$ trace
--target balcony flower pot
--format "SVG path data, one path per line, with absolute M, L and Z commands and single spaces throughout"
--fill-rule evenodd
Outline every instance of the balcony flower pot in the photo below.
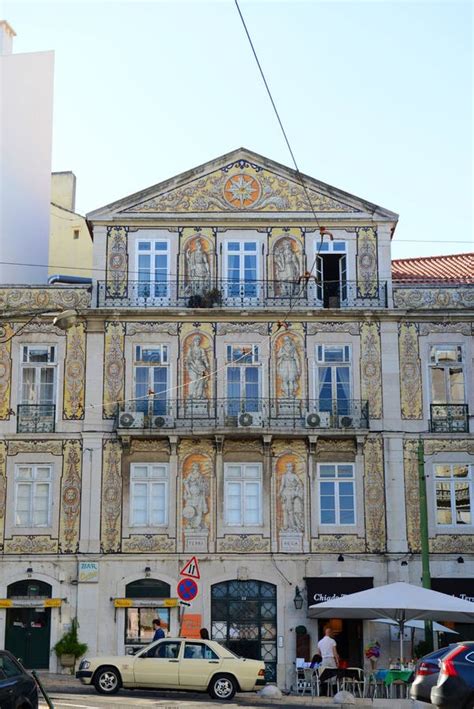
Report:
M 78 636 L 78 629 L 79 625 L 76 617 L 71 621 L 71 627 L 54 646 L 54 650 L 63 668 L 70 668 L 71 674 L 73 674 L 75 665 L 77 659 L 86 653 L 88 648 L 87 644 L 80 642 Z

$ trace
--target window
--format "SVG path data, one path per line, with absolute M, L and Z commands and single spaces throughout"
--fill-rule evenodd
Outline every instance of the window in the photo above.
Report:
M 435 482 L 436 512 L 436 525 L 472 525 L 471 509 L 472 465 L 456 463 L 454 464 L 434 464 Z
M 184 659 L 196 659 L 217 660 L 220 658 L 218 656 L 211 648 L 204 644 L 200 643 L 196 643 L 186 642 L 185 645 L 184 655 Z
M 259 349 L 257 345 L 227 345 L 227 381 L 228 415 L 235 416 L 242 412 L 255 412 L 260 410 L 260 376 Z
M 262 524 L 262 468 L 260 464 L 226 464 L 224 473 L 225 485 L 225 523 L 230 526 L 253 526 Z
M 156 658 L 163 659 L 173 659 L 178 658 L 181 644 L 180 642 L 174 642 L 166 641 L 159 644 L 150 651 Z
M 132 464 L 131 469 L 131 495 L 130 526 L 165 526 L 168 522 L 168 464 Z
M 0 655 L 0 680 L 16 677 L 23 675 L 23 672 L 21 668 L 14 660 L 7 655 Z
M 168 290 L 169 288 L 168 280 L 169 274 L 169 246 L 168 241 L 150 240 L 145 241 L 139 240 L 137 246 L 137 269 L 139 285 L 138 288 L 138 293 L 140 297 L 150 298 L 167 298 L 169 294 Z
M 351 347 L 347 345 L 317 345 L 316 351 L 317 371 L 317 398 L 319 402 L 319 411 L 326 412 L 331 412 L 338 415 L 346 415 L 350 413 L 351 381 Z
M 227 296 L 239 298 L 256 298 L 258 291 L 257 277 L 258 279 L 257 242 L 243 241 L 244 242 L 231 241 L 227 243 L 226 273 L 227 275 Z
M 169 388 L 168 375 L 169 362 L 168 355 L 168 346 L 164 344 L 147 347 L 136 345 L 135 350 L 135 360 L 134 365 L 136 410 L 155 415 L 164 415 L 167 411 L 168 389 Z
M 21 353 L 21 396 L 21 404 L 38 405 L 53 405 L 55 400 L 56 366 L 56 347 L 47 345 L 23 345 Z
M 15 469 L 15 526 L 22 527 L 48 527 L 50 523 L 50 498 L 51 476 L 51 466 L 43 465 L 18 465 Z
M 463 362 L 463 353 L 461 345 L 435 345 L 430 347 L 430 369 L 431 391 L 431 403 L 438 404 L 454 403 L 455 404 L 464 403 L 465 399 Z
M 342 241 L 322 241 L 318 240 L 315 244 L 315 256 L 317 284 L 316 292 L 318 300 L 323 301 L 323 307 L 340 307 L 341 301 L 347 301 L 347 271 L 346 244 Z
M 320 525 L 355 525 L 355 500 L 354 477 L 354 464 L 318 464 L 318 475 L 320 518 Z
M 73 232 L 73 239 L 78 241 L 80 233 L 79 229 L 74 229 Z

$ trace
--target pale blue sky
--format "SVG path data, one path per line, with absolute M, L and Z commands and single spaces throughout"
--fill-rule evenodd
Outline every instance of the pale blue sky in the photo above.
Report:
M 401 214 L 394 241 L 394 258 L 472 251 L 473 137 L 473 44 L 472 5 L 470 1 L 422 2 L 374 0 L 370 2 L 241 0 L 241 6 L 301 170 L 309 175 Z M 266 95 L 233 1 L 75 2 L 4 0 L 0 14 L 16 29 L 14 52 L 56 50 L 53 150 L 53 170 L 73 170 L 78 177 L 77 210 L 84 213 L 191 168 L 241 145 L 290 166 L 291 160 Z

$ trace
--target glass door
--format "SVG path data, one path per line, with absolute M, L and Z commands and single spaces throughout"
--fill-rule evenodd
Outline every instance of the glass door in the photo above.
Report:
M 226 285 L 226 295 L 227 299 L 239 301 L 247 299 L 255 299 L 258 295 L 258 284 L 257 279 L 258 275 L 257 242 L 237 241 L 227 242 L 226 271 L 227 282 Z
M 138 292 L 138 297 L 146 299 L 154 299 L 167 300 L 169 297 L 169 246 L 167 241 L 139 241 L 137 247 L 138 251 L 137 258 Z

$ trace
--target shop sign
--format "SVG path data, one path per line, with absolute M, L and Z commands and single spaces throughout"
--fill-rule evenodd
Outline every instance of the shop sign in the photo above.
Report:
M 114 598 L 113 600 L 115 608 L 160 608 L 164 607 L 169 608 L 178 606 L 178 598 L 162 598 L 158 599 L 152 598 L 142 598 L 138 599 L 130 598 Z
M 95 561 L 78 561 L 78 583 L 97 583 L 99 580 L 99 562 Z
M 44 606 L 45 608 L 52 607 L 61 607 L 62 603 L 62 599 L 60 598 L 49 598 L 51 599 L 46 599 L 44 602 Z
M 462 600 L 474 602 L 474 578 L 431 578 L 431 586 L 432 590 L 447 594 L 458 598 Z
M 373 588 L 373 577 L 306 577 L 306 582 L 308 606 L 334 600 L 342 597 L 346 595 Z
M 13 605 L 13 603 L 11 599 L 0 599 L 0 608 L 11 608 Z
M 123 608 L 132 607 L 133 603 L 132 599 L 122 598 L 115 598 L 114 601 L 114 606 L 117 608 Z

